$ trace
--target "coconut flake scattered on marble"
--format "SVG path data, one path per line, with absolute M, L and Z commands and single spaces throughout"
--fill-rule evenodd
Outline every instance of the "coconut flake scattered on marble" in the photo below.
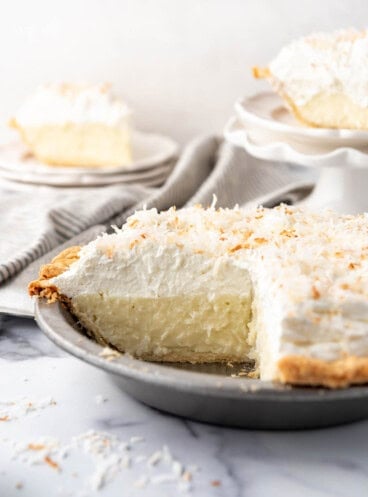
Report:
M 90 430 L 71 438 L 68 443 L 63 443 L 59 440 L 51 437 L 42 437 L 24 442 L 13 444 L 13 458 L 29 465 L 44 465 L 61 473 L 65 468 L 64 475 L 75 474 L 68 472 L 67 460 L 69 455 L 77 454 L 79 459 L 85 455 L 92 463 L 93 467 L 92 472 L 82 481 L 83 491 L 87 492 L 100 490 L 110 483 L 122 472 L 142 468 L 142 474 L 132 485 L 136 488 L 145 488 L 150 485 L 159 485 L 168 484 L 175 485 L 177 491 L 181 493 L 188 493 L 191 489 L 192 474 L 198 470 L 192 466 L 186 467 L 174 457 L 167 445 L 148 454 L 141 452 L 144 448 L 145 438 L 138 436 L 130 437 L 129 441 L 122 441 L 116 436 L 103 432 Z
M 56 401 L 52 397 L 48 397 L 41 399 L 37 400 L 31 399 L 27 397 L 22 397 L 22 398 L 9 401 L 0 401 L 0 421 L 6 422 L 21 418 L 30 414 L 56 405 Z

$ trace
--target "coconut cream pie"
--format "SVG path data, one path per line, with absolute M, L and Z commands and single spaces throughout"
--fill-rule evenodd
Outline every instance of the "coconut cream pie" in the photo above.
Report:
M 258 78 L 266 78 L 285 101 L 298 120 L 309 126 L 333 128 L 368 129 L 368 35 L 366 30 L 360 31 L 349 29 L 331 33 L 317 33 L 297 40 L 284 47 L 280 52 L 271 62 L 267 68 L 254 68 L 254 75 Z
M 41 270 L 39 279 L 29 285 L 29 294 L 65 302 L 75 316 L 100 343 L 112 345 L 121 351 L 146 360 L 159 361 L 220 362 L 226 361 L 241 362 L 254 358 L 262 380 L 275 380 L 288 383 L 337 387 L 368 381 L 368 215 L 344 216 L 328 211 L 318 214 L 298 208 L 281 206 L 273 209 L 220 209 L 195 207 L 158 213 L 155 209 L 139 211 L 113 234 L 104 234 L 86 246 L 67 249 Z
M 122 166 L 129 165 L 131 158 L 129 117 L 130 112 L 126 104 L 112 94 L 109 84 L 92 85 L 49 84 L 37 89 L 35 93 L 28 98 L 11 121 L 10 125 L 18 130 L 22 139 L 36 158 L 45 163 L 58 166 L 94 167 L 105 166 Z

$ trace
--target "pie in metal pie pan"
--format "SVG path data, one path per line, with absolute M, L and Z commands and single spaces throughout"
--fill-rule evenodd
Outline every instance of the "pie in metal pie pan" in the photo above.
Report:
M 326 427 L 361 420 L 368 417 L 368 386 L 356 386 L 343 389 L 332 390 L 324 388 L 294 387 L 253 379 L 247 374 L 251 368 L 249 364 L 236 365 L 228 364 L 204 364 L 200 365 L 156 363 L 142 361 L 126 355 L 107 350 L 88 336 L 71 315 L 58 301 L 50 305 L 41 300 L 35 302 L 35 312 L 36 320 L 42 330 L 55 344 L 76 357 L 110 374 L 112 379 L 126 392 L 136 399 L 152 407 L 177 415 L 200 421 L 235 427 L 254 429 L 281 429 L 285 430 Z

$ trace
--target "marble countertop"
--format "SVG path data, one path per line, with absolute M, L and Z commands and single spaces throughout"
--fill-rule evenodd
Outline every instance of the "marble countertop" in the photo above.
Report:
M 368 421 L 330 429 L 293 432 L 250 431 L 216 427 L 170 416 L 140 404 L 118 389 L 108 375 L 60 351 L 44 336 L 32 320 L 0 316 L 0 497 L 24 496 L 51 497 L 81 497 L 94 495 L 104 497 L 170 497 L 179 495 L 199 497 L 284 497 L 290 495 L 301 497 L 351 497 L 368 495 Z

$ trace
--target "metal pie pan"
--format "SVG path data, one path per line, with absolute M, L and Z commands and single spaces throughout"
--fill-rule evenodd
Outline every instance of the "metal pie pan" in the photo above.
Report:
M 79 327 L 68 311 L 59 303 L 49 304 L 37 300 L 35 308 L 36 321 L 45 334 L 57 345 L 74 356 L 107 372 L 116 383 L 126 392 L 138 400 L 152 407 L 177 415 L 200 421 L 235 427 L 254 429 L 281 429 L 286 430 L 327 427 L 368 418 L 368 386 L 357 386 L 344 389 L 333 390 L 322 388 L 296 388 L 275 383 L 261 381 L 242 376 L 235 376 L 240 368 L 221 364 L 195 365 L 166 364 L 145 362 L 124 354 L 112 361 L 101 355 L 103 347 L 87 336 Z

